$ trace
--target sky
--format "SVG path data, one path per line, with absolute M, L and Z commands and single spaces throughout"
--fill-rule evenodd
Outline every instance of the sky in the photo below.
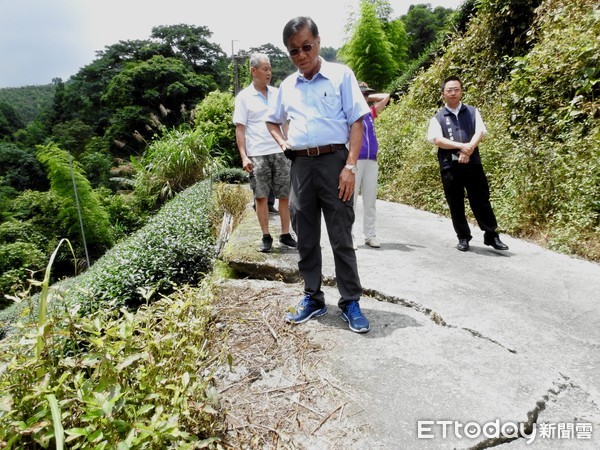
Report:
M 148 39 L 154 26 L 184 24 L 207 27 L 213 34 L 210 41 L 220 46 L 227 55 L 269 43 L 283 48 L 282 31 L 286 22 L 297 15 L 311 16 L 319 28 L 322 46 L 339 48 L 345 41 L 344 27 L 351 13 L 358 11 L 360 0 L 103 0 L 0 0 L 0 88 L 48 84 L 56 77 L 65 81 L 96 58 L 96 52 L 122 40 Z M 463 0 L 389 0 L 395 18 L 405 14 L 411 4 L 428 3 L 433 7 L 457 8 Z

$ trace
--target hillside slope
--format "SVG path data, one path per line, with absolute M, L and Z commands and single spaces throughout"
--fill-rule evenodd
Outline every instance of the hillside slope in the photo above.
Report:
M 401 202 L 437 213 L 448 214 L 443 195 L 434 148 L 425 139 L 428 120 L 441 105 L 440 83 L 448 75 L 458 75 L 464 80 L 465 93 L 464 102 L 479 107 L 489 132 L 481 147 L 482 159 L 491 184 L 492 200 L 502 231 L 520 237 L 530 238 L 554 250 L 600 261 L 600 101 L 600 9 L 596 0 L 512 0 L 503 2 L 483 0 L 464 34 L 454 36 L 435 63 L 417 76 L 408 93 L 382 113 L 377 123 L 380 146 L 380 198 Z
M 55 86 L 51 84 L 46 85 L 38 85 L 13 88 L 0 88 L 0 101 L 8 104 L 16 111 L 20 119 L 26 124 L 32 122 L 45 108 L 50 106 L 54 100 Z

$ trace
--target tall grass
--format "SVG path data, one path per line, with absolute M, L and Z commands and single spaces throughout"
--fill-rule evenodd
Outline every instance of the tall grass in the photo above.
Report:
M 220 160 L 210 155 L 214 144 L 214 136 L 210 134 L 204 134 L 198 129 L 193 130 L 177 129 L 166 133 L 160 140 L 153 141 L 139 160 L 133 159 L 134 166 L 136 173 L 134 186 L 136 197 L 151 208 L 162 204 L 179 192 L 199 181 L 208 178 L 222 166 Z

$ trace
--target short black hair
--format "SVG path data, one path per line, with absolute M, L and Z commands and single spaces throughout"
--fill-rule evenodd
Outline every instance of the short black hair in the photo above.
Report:
M 444 80 L 441 85 L 441 90 L 444 91 L 446 83 L 450 81 L 458 81 L 462 90 L 463 86 L 462 81 L 458 76 L 454 75 L 451 75 L 453 76 L 450 76 L 445 79 Z
M 310 17 L 302 16 L 298 16 L 288 21 L 283 30 L 283 42 L 285 47 L 288 48 L 288 43 L 292 36 L 298 32 L 306 27 L 308 27 L 312 34 L 315 38 L 319 36 L 318 28 L 316 24 Z

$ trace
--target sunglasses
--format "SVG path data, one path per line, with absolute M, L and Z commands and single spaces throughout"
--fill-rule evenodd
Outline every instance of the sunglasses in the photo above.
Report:
M 289 55 L 292 57 L 299 55 L 301 51 L 305 53 L 309 53 L 313 48 L 316 42 L 315 40 L 314 42 L 310 44 L 306 44 L 298 48 L 293 48 L 288 50 Z

